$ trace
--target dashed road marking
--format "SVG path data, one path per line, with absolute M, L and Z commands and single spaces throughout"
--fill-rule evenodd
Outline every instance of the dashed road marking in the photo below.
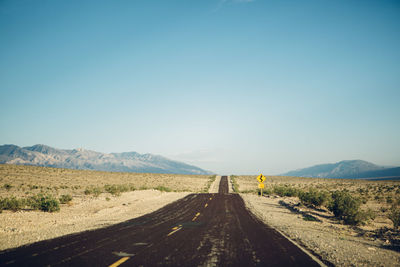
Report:
M 167 236 L 169 236 L 182 229 L 182 225 L 177 226 L 172 228 L 173 231 L 168 234 Z
M 197 213 L 192 220 L 193 221 L 195 221 L 200 214 L 201 213 Z
M 116 267 L 120 265 L 129 259 L 131 257 L 124 257 L 120 259 L 114 263 L 108 266 L 111 267 Z
M 208 205 L 208 203 L 206 203 L 204 207 L 206 208 Z

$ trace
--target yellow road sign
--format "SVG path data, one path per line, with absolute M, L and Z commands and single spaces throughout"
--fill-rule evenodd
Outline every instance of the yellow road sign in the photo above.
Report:
M 263 183 L 259 183 L 258 186 L 258 188 L 263 189 L 264 188 L 264 184 Z
M 266 177 L 262 174 L 260 174 L 257 178 L 257 180 L 261 183 L 263 183 L 265 181 Z

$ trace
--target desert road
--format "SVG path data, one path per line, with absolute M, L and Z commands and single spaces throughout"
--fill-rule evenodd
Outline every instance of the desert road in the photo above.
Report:
M 36 243 L 26 246 L 0 252 L 0 266 L 156 266 L 307 266 L 321 266 L 308 255 L 276 231 L 265 225 L 246 209 L 242 198 L 236 194 L 229 194 L 227 176 L 222 176 L 218 194 L 192 194 L 167 206 L 147 215 L 105 228 L 74 234 Z

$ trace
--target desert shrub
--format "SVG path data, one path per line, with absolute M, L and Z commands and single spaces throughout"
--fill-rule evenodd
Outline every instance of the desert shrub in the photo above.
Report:
M 68 202 L 72 201 L 72 196 L 68 194 L 66 195 L 61 195 L 61 197 L 59 199 L 60 203 L 63 204 L 70 203 Z
M 393 228 L 396 229 L 399 227 L 400 223 L 400 207 L 397 205 L 392 205 L 388 216 L 389 218 L 393 223 Z
M 363 224 L 369 219 L 373 219 L 374 215 L 371 210 L 367 211 L 360 210 L 361 201 L 357 198 L 353 197 L 349 192 L 343 191 L 336 191 L 332 193 L 332 201 L 328 207 L 334 214 L 338 219 L 342 220 L 346 224 L 354 225 Z
M 286 186 L 274 186 L 273 191 L 277 195 L 282 197 L 285 196 L 289 197 L 298 196 L 298 194 L 299 190 L 294 187 L 289 186 L 285 185 Z
M 99 187 L 87 187 L 84 192 L 85 195 L 95 195 L 93 196 L 97 197 L 103 192 L 101 188 Z
M 390 195 L 386 197 L 386 202 L 389 204 L 393 203 L 393 197 Z
M 153 189 L 158 190 L 162 192 L 169 192 L 173 191 L 169 188 L 164 186 L 159 186 Z
M 126 192 L 130 191 L 130 187 L 126 185 L 105 185 L 104 187 L 105 191 L 113 195 L 114 196 L 120 196 L 122 192 Z
M 52 196 L 51 195 L 37 194 L 36 196 L 32 196 L 29 200 L 29 204 L 33 209 L 40 210 L 48 212 L 52 212 L 59 211 L 60 209 L 59 204 L 60 204 L 58 200 Z
M 331 196 L 328 192 L 324 191 L 319 191 L 312 188 L 310 188 L 308 192 L 303 191 L 299 191 L 299 198 L 302 204 L 309 206 L 317 207 L 324 206 L 328 206 L 331 200 Z
M 0 199 L 0 210 L 9 210 L 16 211 L 20 210 L 24 208 L 26 204 L 26 201 L 23 199 L 17 199 L 17 198 L 13 196 L 9 198 Z

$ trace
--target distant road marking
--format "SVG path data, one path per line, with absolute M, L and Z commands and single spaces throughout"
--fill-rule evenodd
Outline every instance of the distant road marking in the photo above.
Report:
M 208 203 L 206 203 L 204 207 L 206 208 L 208 205 Z
M 194 221 L 195 221 L 200 214 L 201 213 L 197 213 L 193 219 L 191 220 Z
M 212 200 L 212 197 L 210 197 L 210 200 Z
M 110 267 L 116 267 L 120 265 L 129 259 L 131 257 L 124 257 L 120 259 L 111 265 L 108 266 Z
M 182 229 L 182 225 L 177 226 L 172 228 L 173 231 L 168 234 L 167 236 L 169 236 Z

